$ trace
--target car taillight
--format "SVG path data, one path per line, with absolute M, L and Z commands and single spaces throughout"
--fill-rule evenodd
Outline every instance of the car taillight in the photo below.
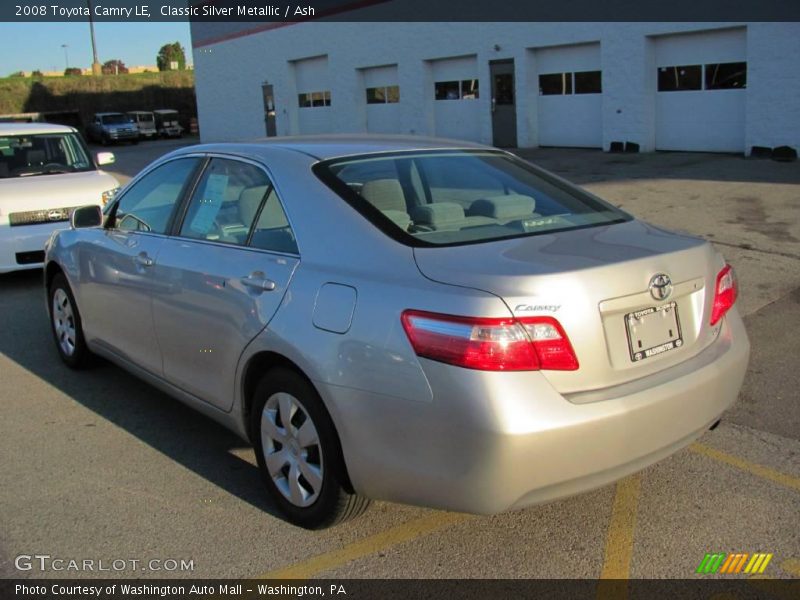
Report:
M 404 329 L 417 355 L 434 360 L 470 369 L 497 371 L 554 370 L 577 370 L 578 362 L 569 340 L 558 322 L 550 317 L 506 318 L 479 318 L 456 316 L 412 310 L 405 310 L 401 318 Z
M 726 264 L 726 266 L 717 274 L 714 298 L 710 322 L 712 326 L 719 322 L 728 311 L 734 304 L 738 295 L 738 286 L 734 271 L 730 265 Z

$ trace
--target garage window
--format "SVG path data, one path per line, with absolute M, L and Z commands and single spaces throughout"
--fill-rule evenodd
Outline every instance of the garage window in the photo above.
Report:
M 585 94 L 602 93 L 602 80 L 601 71 L 596 71 L 574 72 L 574 94 Z
M 544 74 L 539 76 L 540 95 L 594 94 L 602 92 L 602 75 L 600 70 L 569 73 L 562 73 Z
M 555 73 L 551 74 L 544 74 L 539 76 L 540 95 L 564 95 L 573 93 L 572 78 L 572 73 Z
M 455 100 L 462 99 L 469 100 L 479 98 L 479 83 L 478 79 L 468 79 L 470 80 L 451 81 L 435 82 L 435 100 Z
M 746 88 L 747 62 L 736 62 L 732 63 L 705 64 L 705 90 L 732 89 L 742 89 Z
M 698 90 L 702 89 L 702 65 L 687 65 L 685 66 L 676 66 L 660 67 L 658 70 L 658 92 L 687 91 Z
M 372 87 L 366 88 L 366 100 L 368 104 L 376 104 L 395 103 L 399 102 L 399 86 L 393 85 L 394 86 L 376 87 Z
M 306 108 L 330 106 L 331 102 L 330 91 L 321 91 L 319 92 L 312 92 L 302 93 L 298 95 L 299 107 Z

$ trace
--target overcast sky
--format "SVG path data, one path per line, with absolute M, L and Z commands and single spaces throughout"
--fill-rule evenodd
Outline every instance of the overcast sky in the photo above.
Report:
M 0 26 L 0 77 L 19 71 L 62 71 L 66 68 L 65 43 L 70 67 L 89 68 L 92 61 L 92 50 L 88 23 L 14 23 L 2 22 Z M 178 41 L 185 47 L 188 64 L 192 62 L 189 22 L 161 23 L 136 23 L 96 22 L 94 26 L 99 59 L 101 63 L 111 59 L 120 59 L 128 66 L 155 65 L 158 51 L 164 44 Z

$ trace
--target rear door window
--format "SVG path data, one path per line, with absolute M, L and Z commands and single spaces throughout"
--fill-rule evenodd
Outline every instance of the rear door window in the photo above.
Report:
M 194 192 L 187 209 L 179 234 L 182 237 L 240 245 L 245 245 L 256 215 L 270 187 L 270 182 L 265 172 L 257 166 L 236 160 L 217 158 L 213 158 L 205 170 Z
M 188 205 L 179 233 L 181 237 L 250 247 L 286 253 L 298 253 L 295 238 L 274 188 L 266 172 L 256 165 L 232 159 L 213 158 L 205 170 Z

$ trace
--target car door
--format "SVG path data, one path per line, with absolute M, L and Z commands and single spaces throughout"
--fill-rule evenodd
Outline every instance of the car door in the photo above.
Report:
M 169 161 L 154 168 L 125 189 L 110 210 L 105 228 L 91 232 L 93 237 L 81 246 L 81 279 L 84 328 L 88 340 L 101 346 L 155 374 L 162 374 L 161 354 L 157 344 L 152 315 L 152 300 L 155 295 L 166 291 L 161 287 L 156 273 L 158 257 L 183 195 L 190 186 L 201 161 L 199 157 L 187 157 Z
M 180 223 L 175 226 L 174 235 L 161 250 L 158 263 L 161 285 L 171 292 L 154 296 L 153 310 L 156 333 L 163 356 L 165 378 L 185 391 L 227 412 L 232 406 L 238 360 L 245 347 L 268 323 L 280 304 L 299 261 L 297 246 L 291 229 L 269 176 L 262 167 L 248 161 L 212 156 L 186 206 Z

